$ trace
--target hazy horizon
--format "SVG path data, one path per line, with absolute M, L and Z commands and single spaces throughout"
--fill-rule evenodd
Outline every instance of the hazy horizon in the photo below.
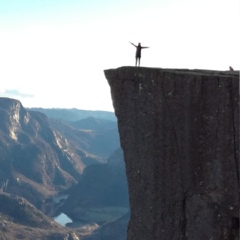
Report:
M 201 1 L 179 0 L 125 0 L 121 1 L 99 0 L 82 1 L 74 0 L 1 0 L 0 5 L 0 62 L 1 66 L 0 77 L 1 81 L 0 92 L 0 97 L 8 97 L 20 100 L 24 107 L 63 108 L 74 108 L 86 110 L 94 110 L 113 111 L 110 89 L 104 75 L 104 70 L 124 66 L 135 66 L 135 49 L 129 42 L 137 43 L 141 42 L 143 46 L 149 46 L 149 49 L 143 50 L 141 62 L 141 66 L 147 67 L 228 70 L 230 65 L 236 70 L 240 69 L 239 54 L 240 30 L 240 5 L 239 0 L 232 0 L 227 2 L 223 0 Z

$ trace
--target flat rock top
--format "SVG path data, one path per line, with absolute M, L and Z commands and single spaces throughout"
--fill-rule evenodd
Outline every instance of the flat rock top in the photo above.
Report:
M 116 71 L 119 72 L 131 72 L 131 71 L 143 73 L 144 72 L 149 72 L 149 71 L 153 72 L 157 71 L 158 72 L 169 72 L 181 74 L 208 75 L 215 75 L 229 77 L 235 77 L 233 76 L 239 77 L 239 71 L 232 71 L 228 70 L 224 71 L 216 70 L 194 69 L 178 69 L 162 68 L 158 68 L 140 67 L 124 66 L 114 69 L 110 69 L 104 70 L 105 74 L 108 75 L 108 73 Z

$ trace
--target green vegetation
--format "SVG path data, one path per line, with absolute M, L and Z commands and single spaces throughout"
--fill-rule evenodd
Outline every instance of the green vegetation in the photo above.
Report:
M 82 209 L 78 209 L 78 215 L 76 221 L 85 222 L 91 222 L 101 224 L 111 221 L 120 217 L 130 210 L 128 208 L 120 207 L 105 207 L 103 208 L 94 208 Z

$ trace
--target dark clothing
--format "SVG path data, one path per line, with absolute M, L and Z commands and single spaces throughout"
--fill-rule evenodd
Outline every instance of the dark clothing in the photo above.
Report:
M 142 49 L 145 48 L 149 48 L 147 47 L 142 47 L 140 43 L 136 46 L 136 45 L 130 42 L 132 45 L 136 47 L 136 65 L 137 67 L 137 63 L 138 61 L 138 66 L 140 66 L 141 52 Z
M 136 58 L 141 58 L 141 50 L 142 48 L 139 44 L 136 48 Z

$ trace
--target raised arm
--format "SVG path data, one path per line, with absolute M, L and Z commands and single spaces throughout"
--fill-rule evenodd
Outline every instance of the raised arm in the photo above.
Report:
M 142 49 L 145 48 L 150 48 L 148 47 L 141 47 Z
M 129 41 L 129 44 L 130 42 L 133 46 L 138 47 L 136 45 Z

